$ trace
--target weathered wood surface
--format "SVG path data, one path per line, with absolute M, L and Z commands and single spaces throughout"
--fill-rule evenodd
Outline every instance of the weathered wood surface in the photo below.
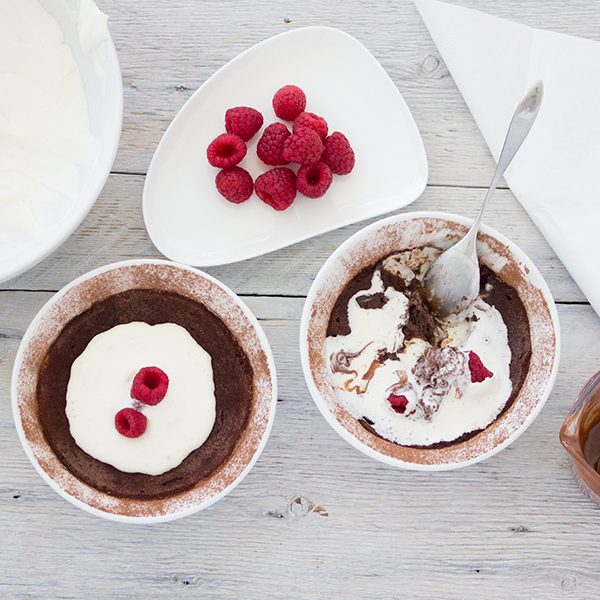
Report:
M 96 205 L 75 234 L 50 257 L 26 273 L 0 286 L 0 599 L 50 599 L 275 598 L 522 599 L 597 598 L 600 584 L 599 564 L 595 552 L 600 509 L 583 496 L 570 474 L 568 457 L 558 442 L 559 427 L 585 381 L 600 368 L 600 320 L 509 190 L 498 190 L 484 221 L 514 240 L 537 264 L 557 300 L 563 335 L 562 365 L 552 395 L 534 424 L 513 445 L 483 463 L 449 473 L 404 472 L 378 463 L 355 451 L 328 426 L 311 399 L 301 373 L 297 340 L 303 300 L 317 271 L 335 247 L 367 223 L 355 224 L 258 258 L 207 270 L 241 295 L 260 319 L 274 351 L 279 378 L 279 401 L 273 432 L 261 458 L 246 479 L 224 499 L 203 512 L 170 524 L 151 526 L 120 525 L 87 515 L 60 498 L 37 475 L 21 448 L 13 425 L 10 402 L 10 373 L 20 339 L 32 318 L 52 293 L 81 273 L 110 262 L 135 257 L 160 257 L 145 231 L 140 207 L 144 177 L 153 152 L 170 121 L 196 88 L 228 60 L 257 42 L 292 28 L 320 24 L 341 28 L 362 41 L 386 69 L 406 99 L 424 139 L 430 168 L 429 185 L 420 199 L 402 211 L 439 210 L 474 216 L 495 164 L 475 124 L 414 6 L 407 0 L 340 1 L 188 0 L 177 1 L 97 0 L 107 14 L 122 66 L 125 92 L 125 117 L 121 144 L 111 176 Z M 529 25 L 600 40 L 600 2 L 551 0 L 460 0 L 462 4 Z

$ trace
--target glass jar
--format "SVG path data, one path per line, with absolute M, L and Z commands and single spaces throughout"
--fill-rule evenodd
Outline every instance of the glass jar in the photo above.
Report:
M 563 424 L 560 433 L 560 441 L 571 457 L 572 468 L 575 478 L 586 495 L 600 506 L 600 473 L 598 472 L 600 455 L 600 371 L 588 381 Z

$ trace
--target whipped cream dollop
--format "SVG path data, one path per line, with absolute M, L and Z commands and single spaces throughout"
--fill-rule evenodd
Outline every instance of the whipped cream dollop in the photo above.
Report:
M 64 40 L 64 34 L 56 20 L 35 0 L 1 0 L 0 5 L 0 260 L 9 258 L 41 237 L 61 220 L 80 195 L 85 174 L 91 171 L 98 154 L 99 143 L 90 130 L 87 101 L 79 69 L 71 50 Z M 83 33 L 83 39 L 98 41 L 103 35 L 89 25 L 94 34 Z M 88 3 L 84 7 L 88 13 L 93 12 Z M 83 22 L 90 23 L 94 19 L 87 18 Z
M 404 445 L 425 446 L 454 440 L 469 432 L 484 428 L 496 418 L 506 403 L 512 391 L 509 369 L 511 357 L 506 326 L 498 310 L 480 298 L 460 315 L 452 315 L 437 323 L 438 333 L 435 341 L 405 336 L 410 317 L 411 296 L 385 284 L 382 278 L 382 268 L 409 283 L 416 278 L 419 282 L 426 267 L 434 257 L 434 249 L 422 248 L 393 255 L 374 271 L 370 289 L 357 292 L 348 303 L 349 335 L 327 336 L 325 345 L 326 360 L 330 366 L 332 382 L 344 407 L 357 419 L 366 419 L 377 433 L 388 440 Z M 469 366 L 470 352 L 475 352 L 491 376 L 473 383 Z
M 182 326 L 170 323 L 151 326 L 142 322 L 133 322 L 115 327 L 94 337 L 72 366 L 67 392 L 66 412 L 72 436 L 79 447 L 93 457 L 122 471 L 159 475 L 177 466 L 194 450 L 204 443 L 212 430 L 216 416 L 216 405 L 211 357 Z M 150 406 L 135 402 L 131 397 L 131 388 L 134 377 L 142 367 L 155 366 L 163 370 L 169 378 L 169 385 L 165 396 L 159 404 Z M 115 427 L 115 416 L 122 408 L 134 407 L 147 417 L 146 431 L 138 438 L 129 438 L 120 434 Z
M 78 17 L 78 28 L 79 38 L 82 49 L 87 56 L 94 54 L 100 47 L 102 43 L 110 38 L 110 36 L 107 25 L 108 17 L 106 14 L 102 13 L 93 0 L 81 0 Z

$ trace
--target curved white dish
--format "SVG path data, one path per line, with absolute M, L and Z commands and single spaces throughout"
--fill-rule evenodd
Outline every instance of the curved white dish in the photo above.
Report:
M 110 172 L 118 147 L 121 133 L 123 110 L 123 95 L 121 74 L 117 53 L 111 38 L 105 40 L 97 49 L 100 54 L 93 59 L 85 54 L 81 46 L 78 28 L 78 12 L 81 5 L 81 0 L 38 0 L 44 9 L 55 18 L 63 31 L 66 42 L 72 51 L 81 73 L 84 89 L 87 97 L 91 131 L 99 140 L 98 156 L 90 171 L 84 174 L 80 197 L 57 224 L 35 239 L 5 253 L 0 260 L 0 282 L 8 280 L 24 272 L 45 258 L 60 246 L 78 227 L 90 210 L 101 192 Z
M 206 81 L 187 102 L 168 128 L 156 151 L 149 168 L 143 194 L 143 213 L 148 232 L 157 249 L 170 259 L 196 266 L 226 264 L 260 255 L 342 226 L 403 207 L 419 197 L 426 184 L 428 172 L 426 156 L 420 135 L 412 116 L 399 91 L 381 66 L 362 44 L 345 32 L 325 27 L 311 27 L 291 31 L 269 39 L 240 54 Z M 323 116 L 328 122 L 330 131 L 341 131 L 348 137 L 356 153 L 356 165 L 352 173 L 342 177 L 334 176 L 334 182 L 325 196 L 319 199 L 309 199 L 299 195 L 287 211 L 277 212 L 263 203 L 254 195 L 243 205 L 232 205 L 219 195 L 215 187 L 216 169 L 207 163 L 206 148 L 215 137 L 224 131 L 224 116 L 228 108 L 242 105 L 251 106 L 262 112 L 266 125 L 277 120 L 271 105 L 272 95 L 281 87 L 288 84 L 299 85 L 307 94 L 307 110 Z M 260 131 L 248 145 L 248 152 L 241 164 L 255 177 L 269 169 L 256 158 L 255 148 Z

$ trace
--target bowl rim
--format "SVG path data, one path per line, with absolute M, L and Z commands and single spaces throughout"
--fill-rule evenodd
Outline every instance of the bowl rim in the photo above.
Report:
M 14 421 L 19 439 L 29 460 L 45 482 L 62 497 L 87 512 L 114 521 L 137 523 L 153 523 L 170 521 L 190 515 L 208 507 L 227 494 L 241 482 L 255 464 L 267 443 L 273 424 L 277 400 L 277 380 L 274 358 L 267 338 L 257 319 L 246 304 L 228 287 L 210 275 L 190 266 L 161 259 L 132 259 L 117 262 L 97 268 L 74 279 L 50 298 L 38 312 L 28 327 L 18 348 L 13 367 L 11 385 L 11 401 Z M 131 510 L 118 511 L 119 505 L 124 503 L 81 482 L 65 469 L 44 439 L 32 441 L 26 432 L 23 422 L 29 417 L 23 409 L 26 401 L 33 402 L 32 395 L 22 391 L 23 381 L 29 376 L 22 370 L 27 352 L 40 327 L 50 319 L 67 295 L 77 293 L 79 286 L 91 280 L 123 269 L 150 268 L 172 268 L 179 274 L 202 282 L 220 295 L 214 303 L 221 303 L 228 309 L 233 309 L 243 322 L 234 334 L 252 361 L 249 350 L 244 344 L 254 344 L 253 348 L 260 355 L 253 367 L 261 360 L 262 373 L 255 375 L 255 401 L 250 419 L 259 436 L 253 441 L 244 435 L 238 442 L 232 455 L 215 474 L 223 474 L 226 484 L 212 485 L 207 497 L 196 503 L 193 496 L 198 486 L 161 503 L 165 508 L 153 514 L 151 504 L 157 501 L 124 501 L 137 510 L 146 514 L 131 514 Z M 58 469 L 60 483 L 48 473 L 41 463 L 48 460 Z M 45 343 L 43 353 L 56 337 L 51 335 Z M 99 503 L 86 501 L 90 496 L 103 501 Z M 231 328 L 223 316 L 207 306 Z M 244 341 L 239 338 L 243 333 Z
M 372 435 L 362 428 L 354 417 L 350 417 L 345 424 L 338 414 L 345 410 L 332 407 L 333 387 L 323 390 L 315 380 L 310 357 L 316 351 L 309 341 L 309 329 L 316 314 L 316 302 L 334 268 L 341 268 L 341 261 L 349 251 L 367 240 L 377 232 L 390 227 L 396 227 L 410 221 L 438 220 L 445 223 L 462 226 L 465 232 L 473 221 L 463 216 L 436 211 L 420 211 L 394 215 L 375 222 L 358 231 L 342 243 L 328 258 L 315 278 L 307 296 L 301 317 L 299 342 L 302 367 L 305 379 L 312 397 L 319 410 L 331 427 L 344 439 L 358 450 L 370 457 L 387 464 L 408 470 L 437 471 L 450 470 L 477 463 L 494 455 L 517 439 L 531 424 L 543 407 L 549 396 L 558 372 L 560 358 L 561 338 L 558 314 L 551 292 L 536 266 L 526 254 L 513 242 L 492 228 L 482 224 L 480 231 L 505 247 L 525 270 L 532 285 L 539 290 L 548 311 L 547 325 L 554 340 L 554 351 L 551 357 L 551 365 L 543 379 L 543 386 L 535 403 L 520 420 L 519 424 L 492 446 L 475 454 L 460 451 L 461 447 L 468 448 L 469 441 L 455 445 L 457 451 L 451 454 L 433 449 L 424 449 L 417 452 L 420 458 L 414 459 L 415 452 L 410 453 L 412 458 L 407 460 L 398 458 L 398 448 L 406 448 Z M 471 439 L 476 439 L 488 431 L 492 424 Z M 372 263 L 376 258 L 361 264 L 360 268 Z M 370 438 L 377 439 L 377 446 L 368 442 Z M 348 422 L 353 422 L 360 430 L 348 426 Z M 390 450 L 392 454 L 379 450 L 382 446 Z M 512 406 L 517 405 L 521 396 L 520 392 Z M 358 430 L 362 439 L 357 438 Z

